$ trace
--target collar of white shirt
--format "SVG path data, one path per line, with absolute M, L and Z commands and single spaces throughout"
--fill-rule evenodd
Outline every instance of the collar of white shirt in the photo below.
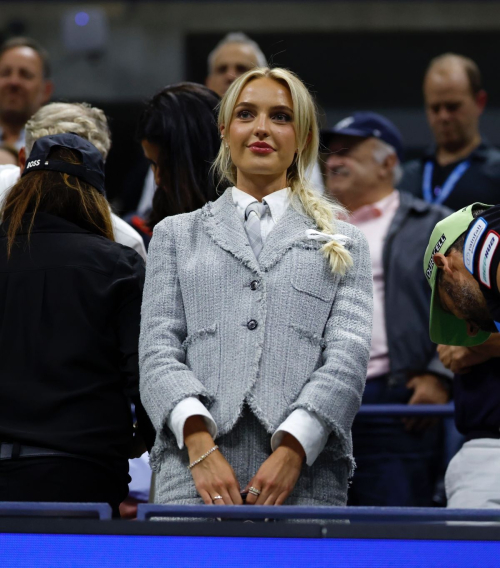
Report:
M 267 195 L 263 200 L 269 207 L 272 219 L 274 224 L 276 225 L 285 212 L 290 202 L 289 188 L 284 188 Z M 245 219 L 245 212 L 248 205 L 259 200 L 249 194 L 235 187 L 232 187 L 232 196 L 239 216 L 244 223 Z

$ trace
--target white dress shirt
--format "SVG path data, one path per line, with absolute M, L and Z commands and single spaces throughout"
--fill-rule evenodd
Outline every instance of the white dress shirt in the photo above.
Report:
M 304 409 L 295 409 L 276 430 L 271 439 L 271 447 L 273 451 L 280 445 L 285 433 L 289 433 L 297 439 L 304 449 L 307 465 L 312 465 L 325 446 L 329 433 L 325 422 L 314 413 Z M 185 423 L 188 418 L 195 415 L 199 415 L 203 417 L 209 432 L 214 439 L 217 434 L 217 425 L 207 408 L 196 397 L 188 397 L 176 405 L 168 419 L 168 426 L 175 436 L 180 450 L 184 445 L 184 439 L 183 432 Z M 269 206 L 270 215 L 266 214 L 261 219 L 261 235 L 264 243 L 271 231 L 281 218 L 290 204 L 288 187 L 270 194 L 262 200 Z M 231 190 L 238 214 L 243 223 L 245 220 L 245 211 L 249 204 L 258 201 L 252 196 L 234 187 Z

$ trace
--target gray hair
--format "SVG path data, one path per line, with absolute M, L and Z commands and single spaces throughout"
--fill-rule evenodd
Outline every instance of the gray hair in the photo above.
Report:
M 267 59 L 257 43 L 251 39 L 245 34 L 241 32 L 233 32 L 227 34 L 215 47 L 210 53 L 208 57 L 208 72 L 210 75 L 213 69 L 217 53 L 225 44 L 237 43 L 249 46 L 255 53 L 258 67 L 267 67 Z
M 111 146 L 111 137 L 106 117 L 103 111 L 86 103 L 61 103 L 55 102 L 42 107 L 33 115 L 26 125 L 26 141 L 25 145 L 27 157 L 31 152 L 34 142 L 43 136 L 60 134 L 72 132 L 91 142 L 99 151 L 105 160 Z
M 373 153 L 374 158 L 378 163 L 382 164 L 386 159 L 388 157 L 394 154 L 396 157 L 396 163 L 393 169 L 392 174 L 392 182 L 394 187 L 397 187 L 403 176 L 403 171 L 396 151 L 394 147 L 381 140 L 377 140 L 377 146 Z

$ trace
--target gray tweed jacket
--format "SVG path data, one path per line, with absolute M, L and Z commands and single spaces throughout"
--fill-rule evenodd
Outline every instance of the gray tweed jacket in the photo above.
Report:
M 351 425 L 360 405 L 369 355 L 372 321 L 372 282 L 369 249 L 365 238 L 357 228 L 340 221 L 336 231 L 351 238 L 347 245 L 355 263 L 343 278 L 332 274 L 327 261 L 320 251 L 322 243 L 307 238 L 306 230 L 316 226 L 309 217 L 291 205 L 268 237 L 257 262 L 229 191 L 217 200 L 192 213 L 167 218 L 156 226 L 149 250 L 142 313 L 140 344 L 141 390 L 143 403 L 159 435 L 152 454 L 153 466 L 166 449 L 167 419 L 174 406 L 188 396 L 198 396 L 209 408 L 218 426 L 219 436 L 229 432 L 238 420 L 245 402 L 268 432 L 273 432 L 295 408 L 305 408 L 321 417 L 332 431 L 327 445 L 336 457 L 352 460 Z

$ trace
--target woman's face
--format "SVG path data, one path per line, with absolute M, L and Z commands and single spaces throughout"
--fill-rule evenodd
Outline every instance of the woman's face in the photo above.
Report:
M 156 185 L 160 187 L 160 178 L 159 165 L 160 147 L 156 144 L 152 143 L 145 139 L 140 142 L 141 143 L 145 157 L 146 157 L 150 164 L 153 172 Z
M 222 127 L 221 131 L 230 147 L 231 158 L 237 169 L 237 179 L 267 176 L 274 178 L 282 178 L 283 188 L 286 183 L 286 172 L 292 163 L 297 150 L 292 97 L 287 87 L 273 79 L 267 78 L 260 78 L 252 81 L 243 88 L 236 103 L 228 131 Z

